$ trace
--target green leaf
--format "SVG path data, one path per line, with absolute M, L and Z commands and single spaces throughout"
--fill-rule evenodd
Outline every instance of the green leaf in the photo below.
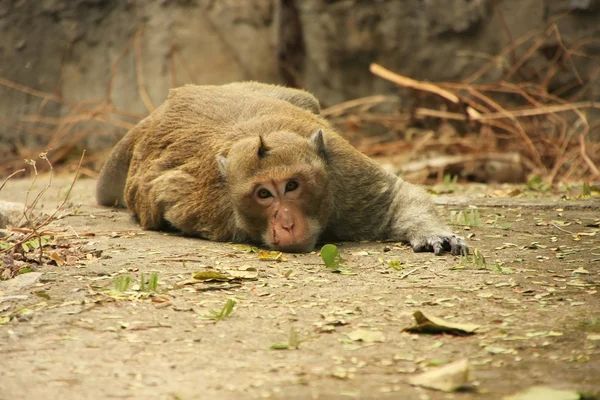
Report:
M 331 244 L 325 244 L 321 249 L 320 253 L 323 260 L 326 266 L 334 271 L 340 271 L 340 265 L 343 261 L 340 253 L 336 246 Z
M 397 260 L 389 260 L 387 262 L 390 267 L 397 271 L 404 269 L 404 266 L 400 265 L 402 264 L 401 261 Z

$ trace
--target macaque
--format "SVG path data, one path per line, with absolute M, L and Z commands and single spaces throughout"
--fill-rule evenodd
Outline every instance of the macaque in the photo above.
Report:
M 164 103 L 125 135 L 112 151 L 101 172 L 97 187 L 97 199 L 100 205 L 128 207 L 144 228 L 153 230 L 174 229 L 186 235 L 212 240 L 254 243 L 285 252 L 309 252 L 319 242 L 372 240 L 388 240 L 409 242 L 415 252 L 431 251 L 437 254 L 447 251 L 457 255 L 468 251 L 467 245 L 440 220 L 428 195 L 421 189 L 386 171 L 343 139 L 320 114 L 319 101 L 308 92 L 255 82 L 242 82 L 219 86 L 188 85 L 172 90 Z

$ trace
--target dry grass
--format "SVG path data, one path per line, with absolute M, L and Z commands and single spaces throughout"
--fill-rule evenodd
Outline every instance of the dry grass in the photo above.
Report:
M 595 71 L 585 81 L 577 71 L 575 57 L 590 57 L 580 50 L 584 42 L 574 43 L 569 49 L 564 45 L 556 25 L 552 24 L 544 33 L 531 32 L 513 43 L 487 62 L 477 71 L 460 82 L 423 82 L 401 75 L 373 63 L 370 68 L 373 74 L 408 89 L 407 94 L 428 105 L 424 107 L 419 105 L 410 111 L 398 113 L 394 118 L 373 111 L 373 106 L 389 101 L 381 95 L 355 100 L 323 110 L 342 129 L 352 129 L 360 132 L 363 127 L 374 122 L 396 132 L 397 140 L 371 140 L 359 146 L 362 151 L 372 156 L 398 154 L 421 153 L 421 150 L 434 149 L 439 158 L 450 155 L 454 164 L 467 163 L 475 159 L 494 158 L 493 154 L 506 153 L 520 155 L 519 161 L 527 174 L 537 174 L 549 182 L 600 179 L 600 143 L 590 138 L 590 130 L 600 128 L 600 122 L 590 126 L 586 114 L 586 109 L 600 109 L 600 102 L 580 100 L 586 96 L 594 98 L 589 86 L 600 70 L 600 59 Z M 537 71 L 537 81 L 523 79 L 522 69 L 532 69 L 528 62 L 531 56 L 550 38 L 559 43 L 557 52 L 542 70 Z M 570 68 L 575 80 L 553 92 L 549 88 L 560 69 Z M 499 81 L 488 83 L 479 83 L 493 69 L 501 65 L 507 70 Z M 416 126 L 422 125 L 425 121 L 435 132 L 424 130 L 416 136 L 424 140 L 407 140 L 406 133 Z M 508 56 L 521 47 L 525 48 L 522 57 L 512 57 L 515 61 L 511 64 Z M 567 92 L 571 93 L 569 97 L 560 97 Z M 429 163 L 422 163 L 425 169 Z

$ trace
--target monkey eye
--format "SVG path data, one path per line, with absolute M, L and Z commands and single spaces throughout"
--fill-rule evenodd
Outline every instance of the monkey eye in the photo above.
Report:
M 263 188 L 259 190 L 257 194 L 259 198 L 264 199 L 271 197 L 272 197 L 272 194 L 266 189 Z
M 298 181 L 290 180 L 292 181 L 288 181 L 286 185 L 285 191 L 288 192 L 296 190 L 299 186 L 300 185 L 296 182 Z

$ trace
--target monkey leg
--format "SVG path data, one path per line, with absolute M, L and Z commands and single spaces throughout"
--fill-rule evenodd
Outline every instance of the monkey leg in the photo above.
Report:
M 131 177 L 127 183 L 125 195 L 128 206 L 138 218 L 143 229 L 157 230 L 169 227 L 181 230 L 180 223 L 184 221 L 184 217 L 180 214 L 190 189 L 195 183 L 193 177 L 181 171 L 172 170 L 153 177 L 153 173 L 148 171 L 140 176 Z
M 184 171 L 175 169 L 147 176 L 137 177 L 128 182 L 126 190 L 126 198 L 128 206 L 138 218 L 143 228 L 153 230 L 167 229 L 181 231 L 184 235 L 219 241 L 233 240 L 235 232 L 235 223 L 232 217 L 232 210 L 218 190 L 213 190 L 209 193 L 202 189 L 208 184 Z

